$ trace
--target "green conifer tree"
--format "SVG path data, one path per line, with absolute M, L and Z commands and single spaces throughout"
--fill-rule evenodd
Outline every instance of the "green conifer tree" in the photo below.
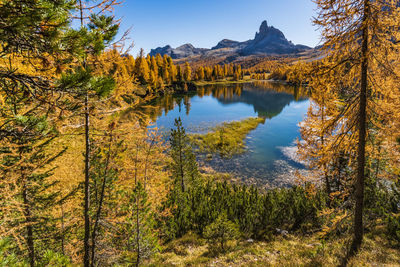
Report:
M 57 67 L 57 72 L 62 62 L 60 55 L 66 60 L 70 59 L 73 48 L 73 37 L 66 31 L 68 24 L 68 18 L 73 6 L 73 1 L 33 1 L 23 0 L 19 1 L 5 0 L 0 2 L 0 14 L 1 20 L 0 34 L 1 58 L 8 64 L 0 66 L 0 95 L 1 103 L 0 114 L 0 169 L 2 178 L 0 182 L 0 232 L 9 237 L 11 249 L 10 253 L 15 252 L 19 255 L 27 256 L 30 265 L 34 267 L 45 248 L 56 249 L 53 242 L 55 238 L 55 220 L 49 215 L 56 202 L 58 196 L 53 187 L 54 183 L 50 178 L 53 170 L 49 165 L 64 151 L 49 153 L 48 149 L 51 143 L 57 135 L 49 121 L 58 103 L 53 98 L 61 89 L 54 85 L 56 80 L 43 72 L 50 68 L 50 62 L 61 62 Z M 26 69 L 32 69 L 31 62 L 42 62 L 35 66 L 38 70 L 33 73 Z M 18 57 L 29 55 L 29 60 L 18 62 Z M 17 242 L 25 251 L 20 251 L 17 247 Z M 71 44 L 66 51 L 67 43 Z
M 180 118 L 175 119 L 175 129 L 171 129 L 170 141 L 171 145 L 170 154 L 173 160 L 172 167 L 172 175 L 174 179 L 176 184 L 179 184 L 181 191 L 184 192 L 190 184 L 192 184 L 197 180 L 198 174 L 196 159 L 189 142 L 188 138 L 182 125 L 182 122 Z
M 138 182 L 132 192 L 127 191 L 123 192 L 127 200 L 121 206 L 121 213 L 128 215 L 124 223 L 120 228 L 120 232 L 125 234 L 122 238 L 127 251 L 131 252 L 124 256 L 123 262 L 137 266 L 139 266 L 142 261 L 148 258 L 159 250 L 158 238 L 156 237 L 154 216 L 150 208 L 151 204 L 148 199 L 148 195 L 144 187 L 141 182 Z

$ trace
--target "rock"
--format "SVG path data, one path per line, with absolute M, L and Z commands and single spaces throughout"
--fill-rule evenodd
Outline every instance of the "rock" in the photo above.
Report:
M 322 245 L 319 243 L 311 243 L 313 244 L 308 244 L 307 247 L 318 247 Z
M 252 243 L 255 241 L 253 239 L 249 239 L 245 242 Z
M 281 235 L 285 237 L 290 233 L 288 231 L 277 228 L 276 227 L 276 232 Z

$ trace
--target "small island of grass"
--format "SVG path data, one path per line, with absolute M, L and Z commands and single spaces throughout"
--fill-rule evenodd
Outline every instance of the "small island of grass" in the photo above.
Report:
M 265 118 L 256 118 L 252 117 L 239 121 L 227 122 L 222 124 L 215 127 L 209 132 L 205 134 L 194 134 L 190 135 L 190 139 L 193 145 L 198 148 L 199 153 L 212 154 L 218 154 L 222 157 L 231 157 L 235 155 L 243 153 L 245 150 L 245 145 L 244 140 L 247 135 L 253 130 L 257 128 L 260 123 L 265 123 Z

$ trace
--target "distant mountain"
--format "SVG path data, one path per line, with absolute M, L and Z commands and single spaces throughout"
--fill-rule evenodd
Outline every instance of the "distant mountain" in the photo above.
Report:
M 210 49 L 202 48 L 196 48 L 190 44 L 185 44 L 176 48 L 175 49 L 168 45 L 164 47 L 159 47 L 150 51 L 150 55 L 154 56 L 158 53 L 162 55 L 169 55 L 174 59 L 191 58 L 201 56 L 199 57 L 231 56 L 233 57 L 238 56 L 261 55 L 273 55 L 294 54 L 306 51 L 311 49 L 310 47 L 303 45 L 296 45 L 286 39 L 286 38 L 282 32 L 272 26 L 268 26 L 267 21 L 263 21 L 254 39 L 242 42 L 226 39 L 222 40 L 215 46 Z
M 166 55 L 164 54 L 171 56 L 172 59 L 176 59 L 190 57 L 204 54 L 205 52 L 209 50 L 210 49 L 199 48 L 195 48 L 192 44 L 188 43 L 183 45 L 182 45 L 174 49 L 169 45 L 168 45 L 164 47 L 160 47 L 151 50 L 150 55 L 154 56 L 157 54 Z
M 235 48 L 240 46 L 244 43 L 227 39 L 224 39 L 221 41 L 215 46 L 211 48 L 212 50 L 224 48 Z

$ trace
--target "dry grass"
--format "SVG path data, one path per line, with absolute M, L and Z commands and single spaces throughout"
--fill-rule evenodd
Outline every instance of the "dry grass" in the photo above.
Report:
M 347 238 L 340 238 L 322 243 L 317 234 L 309 237 L 290 235 L 287 237 L 277 237 L 274 241 L 268 242 L 251 242 L 243 241 L 231 243 L 231 249 L 227 252 L 216 255 L 210 254 L 207 247 L 204 242 L 195 235 L 191 234 L 168 244 L 164 252 L 156 256 L 150 261 L 145 264 L 148 266 L 338 266 L 341 262 L 345 254 L 349 239 Z M 400 250 L 390 246 L 383 236 L 375 233 L 366 235 L 362 248 L 358 255 L 349 261 L 349 266 L 400 266 Z

